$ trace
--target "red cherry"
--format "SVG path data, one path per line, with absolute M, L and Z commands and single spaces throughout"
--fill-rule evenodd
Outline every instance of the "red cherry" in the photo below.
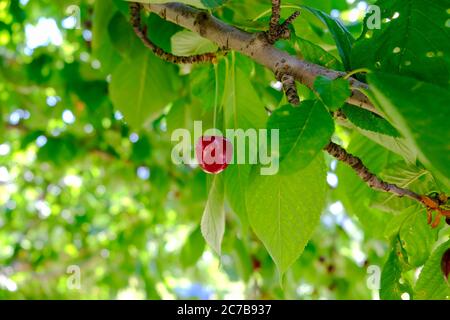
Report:
M 202 136 L 198 141 L 196 145 L 196 156 L 200 166 L 206 173 L 217 174 L 225 170 L 230 163 L 232 159 L 233 147 L 230 141 L 223 137 L 219 136 Z

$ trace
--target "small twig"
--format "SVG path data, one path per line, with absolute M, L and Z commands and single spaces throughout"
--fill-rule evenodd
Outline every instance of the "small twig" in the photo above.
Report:
M 368 169 L 359 158 L 349 153 L 342 147 L 332 142 L 331 142 L 323 149 L 338 160 L 343 162 L 347 164 L 357 173 L 360 178 L 368 184 L 371 188 L 383 191 L 392 193 L 400 197 L 406 196 L 417 201 L 421 201 L 421 196 L 414 192 L 410 190 L 399 187 L 397 185 L 388 183 L 382 180 L 372 173 Z
M 444 195 L 436 199 L 430 197 L 426 195 L 420 195 L 411 190 L 400 187 L 396 185 L 385 182 L 372 173 L 368 169 L 359 158 L 349 153 L 342 147 L 332 142 L 331 142 L 323 149 L 338 160 L 345 163 L 351 167 L 363 181 L 364 181 L 373 189 L 391 193 L 399 197 L 403 197 L 405 196 L 418 202 L 425 206 L 427 210 L 428 222 L 434 228 L 438 226 L 441 218 L 441 216 L 450 217 L 450 211 L 441 206 L 447 203 L 448 198 Z M 433 223 L 432 220 L 431 211 L 436 211 L 437 215 Z
M 350 72 L 348 72 L 344 77 L 343 75 L 343 79 L 347 79 L 346 80 L 350 78 L 356 74 L 361 73 L 370 73 L 371 71 L 369 69 L 365 68 L 359 68 L 354 70 Z
M 168 62 L 176 64 L 190 64 L 210 62 L 215 62 L 217 58 L 216 53 L 207 53 L 189 56 L 177 56 L 167 52 L 162 49 L 152 42 L 147 36 L 147 31 L 145 27 L 142 27 L 141 19 L 141 15 L 140 15 L 142 7 L 141 3 L 129 3 L 130 11 L 130 21 L 136 35 L 141 39 L 145 46 L 149 48 L 156 55 L 162 59 Z
M 267 40 L 270 44 L 274 44 L 277 40 L 282 38 L 286 39 L 290 37 L 289 25 L 299 16 L 300 12 L 298 11 L 295 12 L 290 16 L 280 25 L 280 0 L 272 0 L 272 13 L 268 32 L 266 32 Z M 300 104 L 300 100 L 298 94 L 296 86 L 295 79 L 290 73 L 283 69 L 280 69 L 275 72 L 276 79 L 281 82 L 288 101 L 291 105 L 297 106 Z
M 270 20 L 269 29 L 266 33 L 268 42 L 273 45 L 277 40 L 282 39 L 289 39 L 290 35 L 289 27 L 293 22 L 300 14 L 300 12 L 296 11 L 290 16 L 280 25 L 280 11 L 281 3 L 280 5 L 281 0 L 272 0 L 272 14 Z

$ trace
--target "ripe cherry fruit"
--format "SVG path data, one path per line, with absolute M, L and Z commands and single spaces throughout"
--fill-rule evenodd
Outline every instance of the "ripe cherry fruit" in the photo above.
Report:
M 213 174 L 217 174 L 225 170 L 232 160 L 233 148 L 232 144 L 226 138 L 219 136 L 201 136 L 196 145 L 196 156 L 199 164 L 202 169 L 207 173 Z

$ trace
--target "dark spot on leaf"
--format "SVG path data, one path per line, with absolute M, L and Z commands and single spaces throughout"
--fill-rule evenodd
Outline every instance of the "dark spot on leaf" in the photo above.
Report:
M 327 268 L 327 272 L 330 274 L 334 273 L 336 269 L 334 265 L 330 264 Z

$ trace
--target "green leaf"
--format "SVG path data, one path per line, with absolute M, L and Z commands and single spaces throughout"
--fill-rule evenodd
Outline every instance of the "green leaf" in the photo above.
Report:
M 410 78 L 380 73 L 372 73 L 368 77 L 374 100 L 404 137 L 415 146 L 419 153 L 419 159 L 429 168 L 434 168 L 440 173 L 439 177 L 448 183 L 450 175 L 450 133 L 447 122 L 450 117 L 450 108 L 447 107 L 450 100 L 450 92 L 440 87 Z
M 412 144 L 404 138 L 390 136 L 371 131 L 369 131 L 356 127 L 357 131 L 374 142 L 392 152 L 402 157 L 406 162 L 411 163 L 416 163 L 417 159 L 417 152 Z
M 245 200 L 245 191 L 247 187 L 248 181 L 250 175 L 251 167 L 250 165 L 236 164 L 231 164 L 224 173 L 225 185 L 225 191 L 227 200 L 229 204 L 232 209 L 238 216 L 243 227 L 248 227 L 248 219 Z
M 301 107 L 294 107 L 290 105 L 286 105 L 274 111 L 269 119 L 267 126 L 268 130 L 279 129 L 279 151 L 282 168 L 284 173 L 294 172 L 307 166 L 325 146 L 329 142 L 334 130 L 334 124 L 331 116 L 322 103 L 318 100 L 303 101 Z
M 146 24 L 149 31 L 148 36 L 156 45 L 162 49 L 167 52 L 172 52 L 171 40 L 172 36 L 179 32 L 185 30 L 180 26 L 164 19 L 155 13 L 151 13 L 148 18 Z
M 425 264 L 420 274 L 414 289 L 415 293 L 415 298 L 420 300 L 431 299 L 450 299 L 450 283 L 445 279 L 441 269 L 441 260 L 443 255 L 450 247 L 450 241 L 447 241 L 435 249 L 428 261 Z
M 343 70 L 342 63 L 334 56 L 319 46 L 305 39 L 297 37 L 297 44 L 300 50 L 300 54 L 304 60 L 332 69 L 337 70 Z
M 189 83 L 191 90 L 191 98 L 202 108 L 206 110 L 213 110 L 216 103 L 220 104 L 223 95 L 225 95 L 226 67 L 224 60 L 221 60 L 218 65 L 214 66 L 212 65 L 198 66 L 193 69 L 189 76 Z M 219 82 L 217 87 L 216 80 Z M 216 71 L 218 76 L 216 78 Z
M 253 273 L 253 269 L 251 255 L 249 251 L 246 246 L 245 242 L 239 239 L 234 240 L 233 256 L 236 263 L 236 268 L 244 282 L 245 281 L 249 281 Z
M 259 175 L 259 169 L 253 172 L 247 192 L 247 207 L 250 223 L 258 237 L 263 242 L 276 264 L 280 273 L 283 274 L 295 261 L 300 255 L 320 220 L 320 216 L 325 204 L 326 192 L 326 170 L 322 155 L 318 155 L 314 161 L 307 167 L 291 175 L 273 175 L 269 176 Z
M 335 79 L 333 80 L 323 76 L 318 76 L 314 83 L 314 87 L 316 91 L 319 95 L 324 104 L 332 111 L 334 111 L 342 107 L 345 102 L 350 96 L 351 92 L 348 81 L 342 78 Z
M 426 210 L 416 203 L 402 210 L 400 214 L 394 217 L 387 226 L 385 232 L 387 238 L 398 237 L 401 242 L 401 246 L 406 253 L 404 261 L 407 265 L 403 267 L 412 268 L 419 267 L 425 263 L 429 256 L 433 246 L 437 238 L 438 229 L 434 229 L 430 227 L 427 222 Z
M 223 108 L 225 127 L 227 129 L 251 130 L 264 128 L 268 117 L 264 109 L 264 105 L 261 101 L 251 82 L 248 74 L 242 69 L 248 69 L 248 58 L 238 55 L 234 55 L 229 64 L 223 98 Z M 247 215 L 245 203 L 245 192 L 251 168 L 248 160 L 250 155 L 248 145 L 246 145 L 244 150 L 239 149 L 239 153 L 245 150 L 246 158 L 245 164 L 238 164 L 236 156 L 238 154 L 239 142 L 237 138 L 232 141 L 234 147 L 235 163 L 230 165 L 224 173 L 225 177 L 225 190 L 227 199 L 233 211 L 237 214 L 244 225 L 247 225 Z
M 63 138 L 48 137 L 47 143 L 38 150 L 37 155 L 39 161 L 52 163 L 56 165 L 61 166 L 68 163 L 76 158 L 78 152 L 80 151 L 73 142 L 73 136 L 68 136 Z
M 232 62 L 230 67 L 226 85 L 224 92 L 224 100 L 223 104 L 224 108 L 225 127 L 235 129 L 239 128 L 243 129 L 254 128 L 264 128 L 267 120 L 267 115 L 257 93 L 253 87 L 249 77 L 250 75 L 246 73 L 242 69 L 237 67 L 238 64 L 244 66 L 246 65 L 243 62 L 239 63 L 240 59 L 236 59 L 236 63 Z M 241 59 L 246 59 L 248 58 L 242 57 Z
M 197 33 L 190 31 L 185 30 L 177 33 L 171 37 L 171 41 L 172 53 L 179 56 L 187 56 L 200 54 L 217 51 L 217 45 L 207 39 L 202 37 Z
M 125 121 L 131 126 L 136 129 L 140 128 L 146 123 L 156 118 L 173 99 L 172 93 L 175 89 L 175 84 L 176 76 L 174 67 L 162 61 L 148 51 L 135 52 L 133 60 L 124 60 L 117 67 L 112 75 L 112 79 L 109 86 L 111 99 L 115 107 L 123 113 Z
M 225 230 L 225 220 L 224 197 L 224 189 L 223 180 L 221 175 L 215 175 L 212 179 L 208 197 L 201 222 L 201 233 L 208 244 L 220 257 L 221 253 L 221 246 Z
M 384 300 L 401 300 L 402 293 L 407 293 L 412 297 L 412 290 L 408 280 L 402 277 L 402 265 L 400 260 L 402 256 L 402 249 L 396 238 L 393 242 L 393 247 L 386 262 L 383 267 L 381 277 L 380 294 L 380 298 Z
M 124 15 L 128 15 L 130 10 L 129 11 L 129 7 L 127 1 L 121 0 L 113 0 L 114 3 L 118 10 L 124 14 Z
M 344 64 L 345 70 L 350 70 L 351 66 L 350 61 L 352 46 L 355 41 L 353 37 L 343 24 L 338 20 L 321 11 L 308 6 L 302 6 L 311 12 L 325 24 L 326 24 L 335 41 L 339 54 Z
M 202 236 L 200 227 L 197 227 L 189 234 L 181 250 L 180 255 L 180 260 L 183 267 L 186 268 L 190 267 L 196 264 L 196 263 L 201 257 L 204 251 L 205 246 L 205 242 Z
M 229 0 L 201 0 L 202 4 L 207 8 L 215 8 L 221 6 Z
M 356 42 L 352 54 L 352 69 L 363 68 L 361 67 L 409 76 L 428 82 L 448 87 L 450 76 L 450 60 L 449 56 L 450 48 L 448 21 L 448 10 L 450 4 L 448 0 L 437 1 L 431 0 L 381 0 L 376 3 L 382 10 L 381 14 L 383 21 L 380 29 L 366 30 L 360 40 Z
M 134 161 L 138 163 L 141 163 L 149 159 L 151 154 L 151 145 L 149 140 L 147 136 L 146 135 L 142 135 L 136 143 L 133 143 L 132 148 L 132 152 L 130 158 L 130 160 Z
M 424 264 L 427 260 L 431 252 L 433 245 L 437 239 L 437 230 L 430 227 L 427 222 L 426 210 L 418 205 L 405 209 L 407 216 L 400 229 L 399 235 L 403 248 L 407 253 L 407 263 L 413 267 L 418 267 Z
M 218 7 L 224 4 L 224 3 L 229 0 L 178 0 L 177 2 L 189 5 L 200 8 L 206 9 L 210 9 Z M 167 3 L 175 2 L 172 0 L 126 0 L 129 1 L 138 2 L 146 4 L 152 3 L 156 4 Z
M 174 102 L 166 116 L 167 126 L 168 132 L 172 133 L 174 130 L 181 129 L 186 129 L 191 133 L 192 143 L 194 143 L 194 121 L 206 121 L 203 118 L 203 111 L 202 106 L 198 103 L 194 103 L 186 99 L 181 99 Z
M 411 206 L 404 210 L 399 214 L 395 215 L 388 223 L 384 231 L 385 237 L 386 239 L 391 240 L 398 236 L 400 229 L 405 221 L 410 215 L 410 209 L 414 206 Z
M 112 1 L 113 0 L 104 0 L 102 1 L 96 1 L 94 5 L 92 47 L 93 55 L 102 62 L 101 70 L 106 73 L 112 72 L 119 61 L 120 57 L 114 49 L 109 36 L 108 27 L 111 20 L 114 16 L 117 10 Z
M 393 137 L 400 137 L 399 132 L 385 119 L 376 114 L 364 109 L 348 104 L 344 104 L 342 110 L 349 121 L 361 129 L 383 134 Z
M 139 38 L 137 38 L 130 24 L 124 16 L 124 15 L 119 12 L 117 12 L 110 21 L 108 26 L 108 30 L 110 38 L 115 50 L 124 58 L 132 58 L 132 53 L 138 50 L 147 50 L 142 44 Z

